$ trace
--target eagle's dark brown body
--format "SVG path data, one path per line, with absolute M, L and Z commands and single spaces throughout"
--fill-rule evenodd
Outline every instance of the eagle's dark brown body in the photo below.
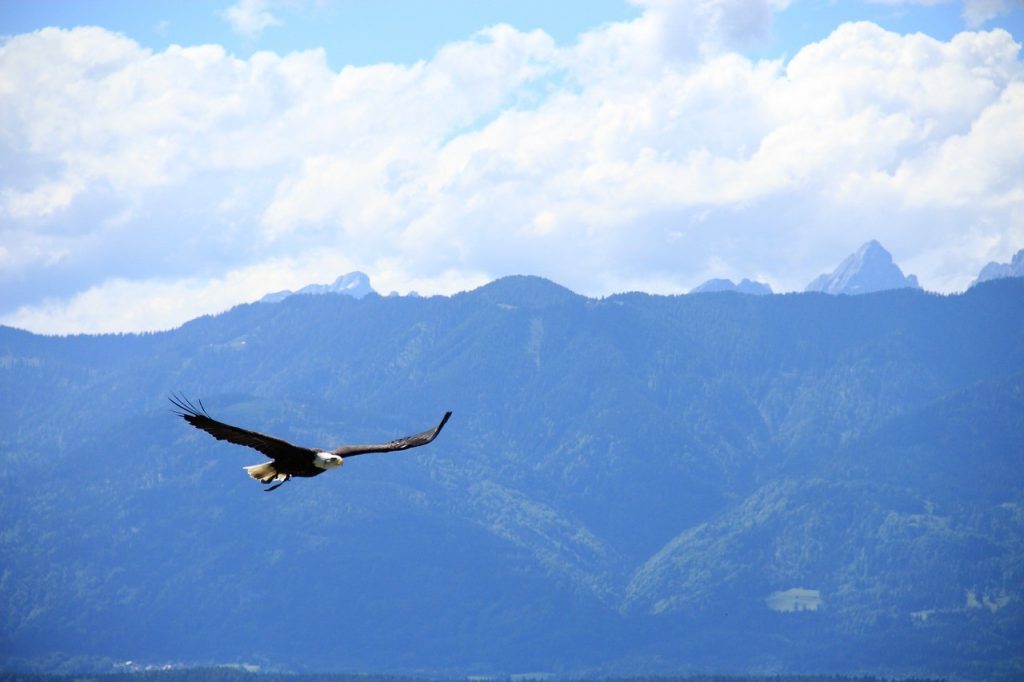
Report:
M 207 432 L 217 439 L 254 448 L 270 458 L 271 462 L 245 467 L 251 477 L 265 484 L 277 481 L 276 485 L 268 487 L 267 491 L 274 490 L 292 477 L 312 477 L 341 466 L 345 458 L 366 454 L 399 451 L 427 444 L 434 440 L 451 416 L 452 412 L 446 412 L 437 426 L 417 434 L 393 440 L 383 444 L 343 445 L 331 450 L 298 446 L 279 438 L 223 423 L 210 417 L 200 400 L 197 405 L 182 396 L 171 396 L 170 401 L 177 408 L 175 412 L 193 426 Z

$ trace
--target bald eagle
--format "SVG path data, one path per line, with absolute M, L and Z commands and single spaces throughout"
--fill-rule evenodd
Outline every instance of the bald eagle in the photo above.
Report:
M 435 427 L 414 435 L 393 440 L 383 444 L 343 445 L 331 450 L 298 446 L 281 439 L 227 424 L 211 418 L 200 400 L 198 406 L 183 396 L 173 395 L 169 399 L 177 409 L 173 411 L 193 426 L 207 432 L 217 439 L 254 448 L 270 458 L 270 462 L 244 467 L 250 477 L 266 485 L 277 481 L 276 485 L 265 488 L 266 492 L 274 490 L 293 477 L 312 477 L 341 466 L 345 458 L 366 454 L 398 451 L 425 445 L 433 441 L 453 414 L 449 410 Z

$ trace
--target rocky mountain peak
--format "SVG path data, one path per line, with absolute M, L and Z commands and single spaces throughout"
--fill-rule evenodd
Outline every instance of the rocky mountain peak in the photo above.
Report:
M 771 288 L 768 284 L 744 278 L 738 284 L 734 283 L 729 279 L 716 279 L 708 280 L 690 291 L 691 294 L 730 291 L 741 293 L 756 295 L 767 295 L 773 293 Z
M 990 262 L 980 271 L 978 276 L 971 286 L 990 280 L 1011 277 L 1024 277 L 1024 249 L 1021 249 L 1014 255 L 1009 263 L 1004 263 Z
M 328 294 L 340 294 L 350 296 L 357 299 L 361 299 L 368 294 L 377 292 L 371 287 L 369 277 L 360 271 L 355 271 L 339 276 L 332 284 L 310 284 L 297 291 L 285 290 L 267 294 L 259 302 L 270 303 L 278 302 L 292 295 L 299 294 L 311 294 L 315 295 Z
M 890 253 L 875 239 L 866 243 L 848 257 L 831 273 L 821 275 L 808 284 L 805 291 L 835 294 L 861 294 L 893 289 L 908 288 L 921 288 L 915 275 L 904 275 L 902 271 L 894 262 Z

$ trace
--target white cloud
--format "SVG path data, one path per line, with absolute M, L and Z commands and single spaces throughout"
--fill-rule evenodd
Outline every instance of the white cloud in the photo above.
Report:
M 936 207 L 941 208 L 972 207 L 998 209 L 1024 206 L 1024 114 L 1024 81 L 1009 85 L 995 102 L 985 108 L 965 133 L 951 136 L 916 156 L 902 160 L 892 172 L 877 170 L 866 177 L 854 176 L 845 190 L 858 200 L 874 191 L 882 194 L 882 201 L 901 203 L 914 208 Z
M 1010 11 L 1011 0 L 965 0 L 962 14 L 965 21 L 969 27 L 974 28 L 978 27 L 993 19 Z
M 787 7 L 790 0 L 631 0 L 645 10 L 635 20 L 610 24 L 583 34 L 566 57 L 573 77 L 592 86 L 621 86 L 642 76 L 649 76 L 672 64 L 684 64 L 732 50 L 742 49 L 764 38 L 770 32 L 773 12 Z
M 289 259 L 274 259 L 209 278 L 192 277 L 172 280 L 159 278 L 138 280 L 115 278 L 103 281 L 67 299 L 48 299 L 39 304 L 22 306 L 0 318 L 0 323 L 21 328 L 40 330 L 49 334 L 100 333 L 159 331 L 173 327 L 184 321 L 258 299 L 252 292 L 268 293 L 287 289 L 296 290 L 312 282 L 332 282 L 338 272 L 349 272 L 354 266 L 343 254 L 318 251 Z M 374 264 L 374 287 L 384 295 L 394 290 L 404 295 L 418 290 L 447 295 L 484 285 L 489 279 L 480 274 L 446 271 L 427 277 L 409 277 L 401 264 L 386 259 Z
M 178 47 L 154 53 L 103 29 L 47 30 L 10 39 L 0 47 L 0 303 L 3 322 L 42 331 L 154 329 L 280 289 L 330 281 L 346 270 L 364 269 L 378 289 L 447 294 L 507 273 L 539 273 L 589 295 L 642 287 L 670 293 L 686 291 L 708 277 L 761 278 L 778 290 L 799 289 L 868 239 L 878 239 L 929 288 L 947 291 L 964 287 L 987 260 L 1005 259 L 1024 244 L 1024 95 L 1019 47 L 1005 31 L 963 33 L 948 41 L 888 32 L 870 23 L 846 24 L 785 62 L 748 60 L 734 50 L 766 31 L 778 0 L 676 3 L 650 0 L 637 20 L 603 26 L 560 48 L 546 34 L 496 26 L 443 48 L 427 62 L 330 69 L 322 51 L 234 58 L 218 46 Z
M 867 0 L 876 4 L 897 5 L 911 4 L 922 5 L 937 5 L 955 3 L 962 4 L 961 14 L 967 26 L 972 29 L 980 27 L 989 21 L 1010 12 L 1015 4 L 1019 7 L 1024 5 L 1020 0 Z
M 268 8 L 271 3 L 267 0 L 240 0 L 233 5 L 227 8 L 222 15 L 231 26 L 234 31 L 250 38 L 258 38 L 266 28 L 283 25 L 281 21 L 270 12 Z

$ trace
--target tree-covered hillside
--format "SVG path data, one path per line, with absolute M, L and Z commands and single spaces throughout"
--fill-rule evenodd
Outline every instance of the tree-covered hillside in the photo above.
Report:
M 445 679 L 383 675 L 350 674 L 310 674 L 278 673 L 248 670 L 235 666 L 191 668 L 163 667 L 87 676 L 74 676 L 58 674 L 0 672 L 0 682 L 450 682 Z M 783 676 L 734 676 L 700 675 L 682 678 L 660 677 L 601 678 L 602 682 L 887 682 L 876 677 L 846 677 L 815 675 Z M 514 678 L 483 678 L 491 682 L 542 682 L 547 681 L 554 682 L 563 679 L 542 674 L 527 674 Z M 903 677 L 902 682 L 935 682 L 928 680 Z
M 1024 674 L 1024 331 L 1024 279 L 993 281 L 948 298 L 908 289 L 860 296 L 704 294 L 676 297 L 629 294 L 590 300 L 539 278 L 515 277 L 451 298 L 304 296 L 245 306 L 160 334 L 52 338 L 0 327 L 0 559 L 0 666 L 29 669 L 104 668 L 122 660 L 254 663 L 276 669 L 446 675 L 552 672 L 557 674 L 828 673 L 1012 678 Z M 265 494 L 240 468 L 264 460 L 258 452 L 214 441 L 169 412 L 171 392 L 200 398 L 215 418 L 312 446 L 385 440 L 427 428 L 449 408 L 455 414 L 437 442 L 409 452 L 353 459 L 340 470 Z

